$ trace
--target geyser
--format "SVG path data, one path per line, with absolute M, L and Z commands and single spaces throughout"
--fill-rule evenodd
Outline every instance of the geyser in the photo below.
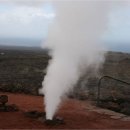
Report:
M 49 32 L 47 42 L 42 46 L 49 49 L 50 49 L 50 54 L 52 58 L 49 63 L 47 70 L 47 73 L 44 79 L 43 83 L 43 87 L 40 91 L 45 94 L 45 101 L 46 119 L 52 120 L 54 115 L 58 108 L 60 103 L 64 99 L 64 95 L 72 89 L 77 82 L 80 77 L 90 69 L 92 69 L 95 74 L 100 66 L 104 61 L 104 48 L 101 43 L 101 36 L 103 32 L 106 28 L 107 18 L 107 14 L 110 2 L 104 1 L 53 1 L 53 5 L 55 9 L 56 16 L 53 23 L 49 28 Z

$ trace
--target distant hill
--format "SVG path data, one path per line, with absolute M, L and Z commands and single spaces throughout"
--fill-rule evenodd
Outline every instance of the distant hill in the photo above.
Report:
M 7 37 L 3 38 L 5 37 L 0 37 L 0 45 L 6 46 L 4 45 L 9 46 L 13 46 L 11 45 L 20 46 L 24 46 L 29 47 L 33 46 L 36 47 L 40 46 L 43 41 L 39 39 L 35 39 L 31 38 L 33 39 L 29 38 L 5 38 Z
M 35 46 L 37 47 L 30 47 L 24 46 L 20 46 L 6 45 L 0 45 L 0 49 L 3 50 L 29 50 L 27 51 L 31 50 L 35 50 L 33 51 L 37 50 L 41 50 L 42 48 Z

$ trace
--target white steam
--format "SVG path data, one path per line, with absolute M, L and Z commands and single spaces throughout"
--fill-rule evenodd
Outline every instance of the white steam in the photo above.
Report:
M 103 32 L 106 28 L 107 20 L 107 13 L 109 9 L 110 2 L 104 1 L 62 1 L 58 1 L 53 3 L 55 9 L 56 17 L 54 22 L 52 26 L 50 26 L 48 39 L 45 47 L 51 49 L 51 53 L 52 59 L 49 63 L 49 65 L 47 70 L 47 74 L 43 82 L 43 87 L 41 92 L 45 94 L 46 116 L 47 119 L 52 119 L 63 97 L 68 91 L 74 87 L 80 77 L 91 68 L 93 68 L 93 71 L 97 70 L 103 62 L 104 60 L 103 48 L 101 44 L 101 40 L 100 39 Z

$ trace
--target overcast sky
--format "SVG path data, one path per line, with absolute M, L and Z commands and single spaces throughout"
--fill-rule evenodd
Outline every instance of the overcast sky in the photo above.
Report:
M 48 28 L 48 24 L 54 20 L 55 14 L 54 8 L 51 4 L 50 2 L 43 2 L 42 0 L 38 1 L 34 0 L 27 1 L 19 0 L 21 1 L 15 0 L 14 1 L 8 0 L 1 0 L 0 3 L 0 38 L 3 37 L 23 38 L 40 39 L 41 41 L 46 39 L 47 35 Z M 104 33 L 103 38 L 106 45 L 112 49 L 117 50 L 121 50 L 125 51 L 126 49 L 129 53 L 130 47 L 130 7 L 128 6 L 119 6 L 121 7 L 116 7 L 109 13 L 108 20 L 108 30 Z M 39 45 L 41 44 L 36 44 Z
M 7 2 L 3 2 L 1 3 L 0 4 L 0 37 L 17 37 L 34 38 L 42 38 L 46 37 L 48 24 L 52 19 L 54 16 L 54 12 L 52 6 L 48 3 L 44 4 L 40 3 L 42 4 L 38 6 L 31 6 L 24 4 L 17 4 L 12 2 L 12 3 Z

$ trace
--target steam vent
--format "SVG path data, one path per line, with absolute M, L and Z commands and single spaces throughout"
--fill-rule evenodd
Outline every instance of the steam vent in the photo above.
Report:
M 44 112 L 33 111 L 29 111 L 25 113 L 26 116 L 32 118 L 34 118 L 40 121 L 41 122 L 45 123 L 47 125 L 61 125 L 65 124 L 64 120 L 60 117 L 57 116 L 52 119 L 53 120 L 46 119 L 46 113 Z
M 0 98 L 0 112 L 8 112 L 13 111 L 11 112 L 18 111 L 19 110 L 17 106 L 14 104 L 9 105 L 7 104 L 8 102 L 8 96 L 6 95 L 1 95 Z

